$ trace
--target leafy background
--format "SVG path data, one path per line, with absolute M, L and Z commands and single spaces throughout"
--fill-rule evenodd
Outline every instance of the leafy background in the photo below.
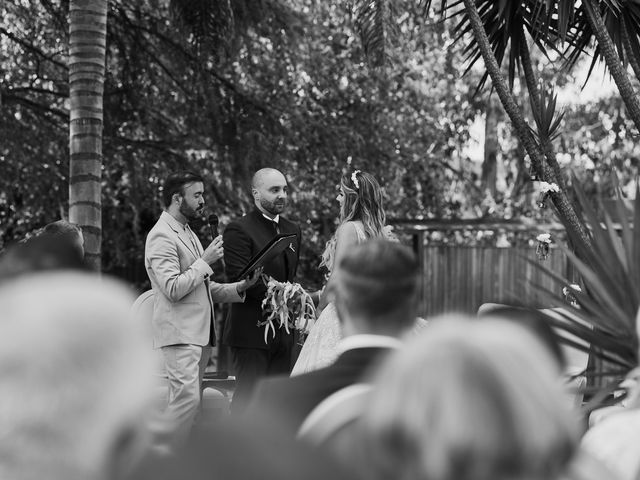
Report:
M 108 45 L 103 155 L 103 270 L 136 279 L 142 289 L 145 279 L 141 266 L 145 236 L 161 210 L 159 190 L 163 178 L 174 169 L 190 168 L 206 175 L 208 206 L 219 214 L 222 225 L 251 208 L 248 184 L 255 169 L 271 165 L 286 173 L 292 188 L 289 216 L 302 225 L 305 244 L 300 274 L 305 284 L 319 287 L 324 276 L 317 268 L 320 251 L 334 228 L 337 214 L 336 185 L 350 158 L 351 166 L 374 173 L 385 187 L 388 218 L 396 222 L 438 218 L 527 218 L 534 222 L 553 220 L 552 212 L 535 207 L 536 189 L 528 180 L 528 163 L 496 100 L 485 90 L 473 96 L 483 72 L 474 68 L 465 77 L 465 51 L 453 44 L 454 28 L 406 2 L 397 7 L 382 66 L 372 68 L 357 36 L 353 10 L 348 3 L 302 1 L 216 2 L 218 23 L 186 30 L 168 1 L 109 2 Z M 7 0 L 0 5 L 0 109 L 0 242 L 7 244 L 64 215 L 67 206 L 68 140 L 67 2 Z M 573 168 L 587 195 L 614 193 L 608 178 L 611 168 L 618 167 L 623 190 L 637 174 L 638 149 L 619 99 L 609 97 L 565 105 L 561 142 L 561 166 Z M 549 58 L 536 59 L 539 72 L 560 87 L 573 85 L 576 77 L 560 72 Z M 458 243 L 495 242 L 497 237 L 440 236 L 430 240 Z M 493 144 L 494 157 L 485 158 L 481 152 Z M 508 238 L 510 242 L 529 242 L 526 238 Z

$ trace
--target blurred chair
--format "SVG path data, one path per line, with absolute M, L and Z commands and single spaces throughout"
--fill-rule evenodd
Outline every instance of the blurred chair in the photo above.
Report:
M 589 358 L 589 354 L 577 348 L 568 345 L 562 341 L 562 339 L 583 344 L 582 340 L 563 329 L 552 327 L 550 330 L 554 333 L 556 338 L 552 341 L 559 346 L 561 353 L 563 364 L 563 373 L 566 380 L 565 384 L 570 394 L 573 405 L 577 408 L 581 408 L 584 398 L 584 392 L 587 386 L 587 379 L 585 375 Z M 511 307 L 505 304 L 493 303 L 483 303 L 478 310 L 478 316 L 490 316 L 494 313 L 501 317 L 505 317 L 505 312 L 508 313 L 511 308 L 519 309 L 519 307 Z M 567 321 L 563 314 L 571 315 L 572 319 L 579 322 L 583 321 L 565 309 L 559 308 L 550 308 L 538 310 L 544 314 L 552 317 L 558 321 L 563 322 Z M 538 337 L 548 345 L 546 346 L 553 347 L 547 343 L 547 338 Z M 527 326 L 534 327 L 530 322 L 526 322 Z M 537 334 L 546 333 L 541 331 L 536 331 Z M 514 316 L 512 320 L 517 321 L 517 316 Z M 532 330 L 538 330 L 536 327 Z
M 296 436 L 316 446 L 330 445 L 332 450 L 341 451 L 341 447 L 343 435 L 359 418 L 364 408 L 372 387 L 368 384 L 355 384 L 343 388 L 332 394 L 317 405 L 305 419 Z

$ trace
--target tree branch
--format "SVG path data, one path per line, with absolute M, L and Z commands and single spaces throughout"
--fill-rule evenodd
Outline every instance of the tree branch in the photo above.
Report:
M 44 54 L 44 52 L 28 42 L 18 37 L 4 28 L 0 27 L 0 34 L 4 35 L 18 44 L 24 47 L 25 49 L 34 53 L 57 66 L 66 70 L 68 69 L 68 66 L 64 63 L 53 59 L 51 55 Z
M 51 114 L 63 120 L 66 126 L 68 125 L 69 117 L 69 113 L 65 111 L 60 110 L 46 106 L 26 98 L 17 95 L 7 94 L 3 92 L 1 93 L 3 102 L 10 101 L 27 106 L 32 110 Z

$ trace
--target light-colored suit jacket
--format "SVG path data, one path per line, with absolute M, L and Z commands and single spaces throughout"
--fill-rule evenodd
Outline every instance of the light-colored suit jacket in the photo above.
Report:
M 212 302 L 244 302 L 244 296 L 237 293 L 237 283 L 221 284 L 208 280 L 213 271 L 201 257 L 204 250 L 196 235 L 167 212 L 163 212 L 147 237 L 145 248 L 145 266 L 155 294 L 155 299 L 152 320 L 153 342 L 155 348 L 180 344 L 192 344 L 202 346 L 210 344 L 211 332 L 214 327 Z

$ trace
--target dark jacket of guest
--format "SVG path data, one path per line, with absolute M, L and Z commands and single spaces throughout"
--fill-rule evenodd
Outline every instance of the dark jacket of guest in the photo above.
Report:
M 269 412 L 281 418 L 293 433 L 297 431 L 306 417 L 321 401 L 342 388 L 358 383 L 367 382 L 370 371 L 393 349 L 383 346 L 370 346 L 372 347 L 354 348 L 344 351 L 333 364 L 321 369 L 292 377 L 281 376 L 264 379 L 257 385 L 255 393 L 250 404 L 250 411 L 258 411 Z

